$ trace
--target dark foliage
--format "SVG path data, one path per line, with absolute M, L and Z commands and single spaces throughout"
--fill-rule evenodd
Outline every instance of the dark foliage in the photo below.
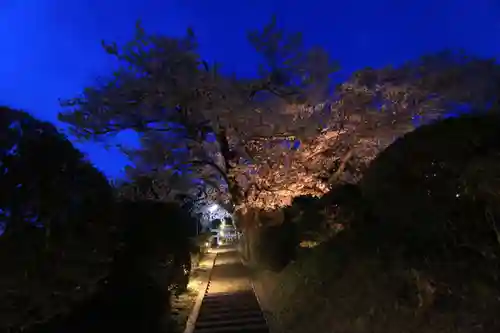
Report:
M 212 221 L 211 224 L 211 229 L 218 229 L 220 226 L 222 222 L 220 219 L 216 219 Z
M 490 283 L 498 285 L 498 273 L 500 253 L 500 214 L 498 197 L 500 169 L 500 117 L 494 113 L 448 119 L 418 129 L 404 136 L 379 155 L 369 168 L 362 181 L 363 194 L 370 210 L 378 219 L 367 220 L 360 229 L 374 246 L 396 255 L 402 255 L 415 265 L 432 266 L 442 273 L 447 272 L 470 282 L 476 279 L 486 279 Z
M 319 198 L 310 196 L 301 196 L 294 199 L 291 206 L 284 208 L 285 220 L 295 223 L 301 241 L 306 241 L 321 242 L 331 237 L 340 231 L 350 227 L 354 223 L 365 220 L 366 211 L 361 191 L 357 185 L 353 184 L 342 184 L 336 186 L 323 196 Z
M 195 236 L 192 225 L 196 225 L 196 221 L 176 203 L 165 203 L 150 201 L 124 201 L 120 203 L 122 220 L 127 222 L 126 232 L 123 238 L 124 247 L 117 255 L 115 259 L 117 265 L 144 267 L 147 271 L 162 261 L 164 266 L 169 268 L 168 279 L 163 280 L 169 284 L 165 287 L 170 290 L 185 289 L 191 266 L 190 259 L 190 252 L 194 249 L 190 239 Z
M 6 108 L 0 108 L 0 132 L 2 136 L 0 151 L 0 197 L 1 219 L 5 226 L 5 234 L 13 236 L 17 231 L 23 236 L 23 231 L 34 226 L 43 227 L 52 237 L 65 236 L 68 230 L 80 225 L 76 223 L 66 223 L 68 219 L 83 221 L 87 224 L 89 215 L 105 213 L 112 200 L 112 191 L 105 177 L 88 163 L 80 152 L 61 134 L 50 123 L 38 121 L 26 113 Z
M 274 271 L 280 271 L 288 265 L 291 261 L 295 260 L 299 243 L 299 237 L 296 224 L 289 222 L 285 222 L 281 224 L 264 227 L 260 230 L 259 241 L 261 245 L 259 248 L 259 256 L 261 264 L 265 267 Z
M 84 159 L 83 155 L 61 134 L 51 124 L 39 121 L 24 112 L 2 107 L 0 111 L 0 222 L 4 231 L 0 238 L 0 264 L 2 268 L 0 295 L 0 329 L 28 326 L 36 321 L 43 321 L 58 313 L 65 312 L 69 304 L 91 292 L 100 278 L 108 273 L 117 231 L 112 214 L 113 208 L 113 193 L 105 177 Z
M 290 206 L 285 209 L 285 220 L 292 222 L 293 221 L 296 225 L 301 239 L 308 238 L 308 234 L 314 233 L 318 231 L 323 227 L 324 217 L 322 214 L 319 199 L 311 196 L 301 196 L 295 198 Z
M 189 216 L 176 204 L 167 204 L 150 201 L 123 201 L 118 204 L 117 215 L 124 227 L 120 237 L 121 245 L 117 250 L 110 275 L 100 281 L 97 291 L 86 301 L 76 305 L 68 316 L 57 318 L 51 322 L 33 329 L 32 333 L 45 332 L 57 333 L 90 332 L 140 332 L 157 333 L 173 332 L 177 329 L 170 317 L 170 294 L 186 287 L 190 266 Z

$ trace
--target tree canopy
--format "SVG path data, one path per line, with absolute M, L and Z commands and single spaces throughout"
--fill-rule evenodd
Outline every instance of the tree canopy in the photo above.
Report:
M 24 112 L 2 107 L 0 113 L 2 140 L 0 150 L 1 167 L 0 180 L 0 205 L 6 234 L 21 232 L 26 228 L 37 227 L 43 228 L 47 233 L 56 235 L 60 230 L 74 227 L 64 222 L 69 219 L 86 221 L 88 217 L 99 210 L 106 211 L 104 197 L 111 203 L 112 191 L 104 175 L 92 166 L 84 157 L 51 123 L 39 121 Z
M 0 280 L 2 305 L 0 330 L 10 325 L 17 327 L 30 324 L 32 320 L 40 320 L 62 311 L 73 301 L 77 299 L 103 275 L 114 249 L 115 226 L 113 216 L 113 193 L 104 175 L 92 166 L 52 124 L 38 120 L 27 113 L 1 106 L 0 111 L 0 220 L 3 232 L 0 238 L 0 263 L 3 273 Z M 23 305 L 18 306 L 21 298 Z
M 155 155 L 155 162 L 164 168 L 167 164 L 174 168 L 180 165 L 189 165 L 192 169 L 208 168 L 231 187 L 234 195 L 243 195 L 234 186 L 242 187 L 234 173 L 245 160 L 252 162 L 253 158 L 247 148 L 256 139 L 279 136 L 289 136 L 296 132 L 303 132 L 303 127 L 294 113 L 282 108 L 270 107 L 274 103 L 282 103 L 274 97 L 290 101 L 300 99 L 315 86 L 322 84 L 325 90 L 329 83 L 329 74 L 333 68 L 326 53 L 320 49 L 305 49 L 301 42 L 300 34 L 285 34 L 274 21 L 261 31 L 250 32 L 249 38 L 257 51 L 261 52 L 264 61 L 257 78 L 241 78 L 220 74 L 216 65 L 210 66 L 197 55 L 195 35 L 190 29 L 185 37 L 179 39 L 155 35 L 148 35 L 138 24 L 136 36 L 132 41 L 120 48 L 114 44 L 104 44 L 107 51 L 124 64 L 112 77 L 93 87 L 87 88 L 81 97 L 66 101 L 67 111 L 61 114 L 60 118 L 74 126 L 75 134 L 89 138 L 99 138 L 126 129 L 133 129 L 141 133 L 144 149 L 152 150 L 159 146 L 163 152 Z M 220 148 L 213 153 L 204 145 L 204 141 L 211 141 Z M 257 102 L 257 95 L 266 102 Z M 321 64 L 325 66 L 320 70 L 316 67 Z M 157 132 L 168 132 L 165 136 Z M 269 96 L 262 98 L 265 92 Z
M 338 67 L 323 48 L 305 46 L 299 33 L 287 33 L 274 17 L 267 26 L 249 33 L 248 40 L 264 61 L 257 70 L 258 76 L 249 78 L 223 74 L 216 63 L 212 65 L 202 59 L 198 52 L 195 34 L 191 29 L 182 39 L 148 33 L 138 23 L 135 38 L 122 46 L 103 43 L 106 51 L 121 63 L 121 67 L 109 77 L 84 90 L 81 96 L 65 101 L 66 110 L 60 114 L 60 119 L 70 124 L 78 136 L 90 139 L 102 139 L 126 129 L 136 130 L 141 135 L 142 149 L 126 152 L 131 156 L 142 161 L 146 168 L 136 166 L 135 171 L 154 173 L 161 178 L 174 173 L 192 172 L 207 183 L 224 185 L 213 187 L 215 196 L 230 193 L 233 200 L 245 206 L 270 209 L 290 204 L 294 196 L 324 194 L 333 184 L 342 181 L 354 182 L 359 179 L 365 166 L 383 149 L 397 138 L 420 124 L 440 118 L 457 109 L 485 110 L 497 103 L 495 93 L 498 87 L 499 68 L 494 61 L 469 57 L 459 52 L 444 52 L 423 57 L 396 67 L 360 70 L 333 90 L 332 77 Z

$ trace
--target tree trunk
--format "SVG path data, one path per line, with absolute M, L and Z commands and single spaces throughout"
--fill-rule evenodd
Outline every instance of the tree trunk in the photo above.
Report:
M 347 165 L 347 163 L 352 156 L 353 154 L 353 149 L 350 149 L 344 156 L 341 160 L 339 167 L 333 175 L 329 178 L 328 183 L 331 184 L 332 184 L 338 181 L 339 180 Z

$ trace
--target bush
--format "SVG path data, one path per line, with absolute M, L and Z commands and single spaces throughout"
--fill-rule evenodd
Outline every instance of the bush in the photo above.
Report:
M 285 208 L 285 220 L 293 222 L 296 226 L 299 239 L 304 244 L 308 242 L 315 243 L 321 243 L 336 235 L 337 233 L 350 227 L 350 225 L 364 218 L 365 208 L 360 188 L 356 185 L 352 184 L 340 184 L 333 188 L 321 198 L 302 196 L 294 199 L 291 206 Z
M 363 195 L 371 211 L 378 219 L 358 227 L 358 231 L 364 232 L 367 240 L 380 249 L 385 249 L 389 252 L 401 254 L 415 265 L 440 267 L 436 272 L 449 271 L 449 277 L 472 277 L 485 279 L 497 284 L 500 253 L 500 211 L 499 207 L 500 173 L 500 116 L 489 114 L 449 119 L 419 128 L 397 140 L 372 162 L 361 183 Z
M 164 289 L 173 290 L 185 290 L 191 268 L 191 253 L 193 249 L 190 231 L 190 224 L 194 223 L 191 217 L 176 204 L 172 203 L 163 203 L 151 201 L 125 201 L 121 203 L 120 216 L 127 226 L 122 239 L 123 248 L 118 251 L 115 260 L 117 269 L 121 270 L 123 264 L 125 269 L 138 269 L 153 275 L 159 274 L 158 282 Z
M 259 251 L 259 255 L 260 263 L 266 268 L 275 271 L 280 271 L 296 258 L 299 241 L 296 224 L 289 222 L 285 222 L 279 225 L 264 227 L 260 229 L 259 238 L 260 238 Z
M 291 208 L 290 214 L 303 213 L 296 221 L 302 229 L 318 227 L 317 219 L 310 222 L 309 218 L 320 219 L 319 210 L 330 209 L 334 219 L 349 226 L 347 230 L 313 248 L 278 274 L 265 273 L 261 279 L 271 287 L 265 291 L 273 313 L 272 322 L 283 332 L 454 332 L 498 332 L 500 327 L 498 319 L 499 304 L 500 240 L 498 230 L 500 181 L 500 116 L 488 115 L 450 119 L 418 129 L 398 140 L 375 159 L 359 185 L 345 185 L 337 187 L 317 201 L 301 200 L 303 204 Z M 270 235 L 264 249 L 270 249 L 278 235 Z
M 9 327 L 20 329 L 69 311 L 69 306 L 94 292 L 98 281 L 109 273 L 116 240 L 115 234 L 116 228 L 112 214 L 114 204 L 113 191 L 105 176 L 88 162 L 82 153 L 75 149 L 69 140 L 51 124 L 36 119 L 26 112 L 0 107 L 0 229 L 0 263 L 2 270 L 0 281 L 0 331 Z
M 56 318 L 48 323 L 34 327 L 29 331 L 34 333 L 41 332 L 61 333 L 66 332 L 135 332 L 139 331 L 150 332 L 173 332 L 177 328 L 170 316 L 170 301 L 172 292 L 185 289 L 188 277 L 184 270 L 190 267 L 190 247 L 189 230 L 190 216 L 175 204 L 146 201 L 122 201 L 117 205 L 116 218 L 121 224 L 119 239 L 120 245 L 116 251 L 111 272 L 108 276 L 102 278 L 95 292 L 83 302 L 73 304 L 72 310 L 67 316 Z
M 285 219 L 294 223 L 297 225 L 297 231 L 299 234 L 301 239 L 308 238 L 309 235 L 324 231 L 325 226 L 324 223 L 325 217 L 322 213 L 323 208 L 319 199 L 311 196 L 302 196 L 294 198 L 291 206 L 285 208 Z

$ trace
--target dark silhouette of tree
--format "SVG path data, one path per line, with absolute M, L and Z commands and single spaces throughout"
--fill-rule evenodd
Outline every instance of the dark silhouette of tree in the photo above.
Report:
M 216 219 L 212 221 L 211 224 L 211 229 L 218 229 L 220 226 L 222 222 L 220 219 Z
M 106 274 L 113 249 L 116 229 L 113 217 L 113 192 L 106 179 L 101 173 L 85 160 L 83 155 L 73 147 L 71 143 L 49 123 L 39 121 L 24 112 L 1 107 L 0 115 L 0 222 L 4 231 L 0 238 L 0 263 L 2 267 L 2 306 L 13 307 L 15 315 L 0 320 L 2 326 L 15 325 L 29 325 L 31 321 L 45 319 L 52 314 L 63 311 L 70 299 L 77 299 L 89 291 L 102 274 Z M 16 300 L 23 299 L 25 304 L 20 306 Z M 4 315 L 8 311 L 0 311 Z
M 230 217 L 225 217 L 224 220 L 225 224 L 228 225 L 233 225 L 233 219 Z
M 163 179 L 159 177 L 152 177 L 152 175 L 140 175 L 135 177 L 132 181 L 121 184 L 116 190 L 118 197 L 130 200 L 148 200 L 164 202 L 168 201 L 169 196 L 172 190 L 171 185 L 167 179 Z
M 66 228 L 72 229 L 72 225 L 66 220 L 80 217 L 86 221 L 87 216 L 80 214 L 91 214 L 104 205 L 110 204 L 111 190 L 105 177 L 84 159 L 83 155 L 73 147 L 71 143 L 49 123 L 39 121 L 24 112 L 1 108 L 2 131 L 8 140 L 2 140 L 1 154 L 2 166 L 2 175 L 0 176 L 1 204 L 6 235 L 15 234 L 33 226 L 43 228 L 49 237 L 62 232 L 65 236 Z M 97 201 L 107 198 L 108 202 Z M 85 207 L 85 212 L 80 210 L 79 207 Z

